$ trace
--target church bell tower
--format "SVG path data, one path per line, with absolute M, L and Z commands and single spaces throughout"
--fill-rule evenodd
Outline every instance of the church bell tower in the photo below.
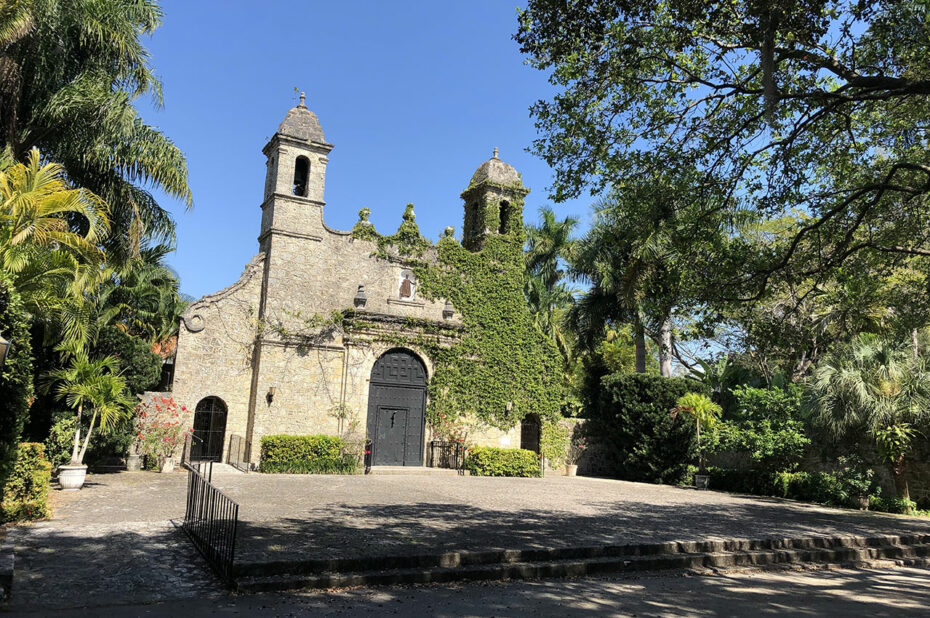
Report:
M 333 148 L 332 144 L 327 143 L 317 116 L 307 108 L 304 95 L 302 91 L 298 105 L 289 111 L 273 136 L 262 151 L 267 156 L 261 232 L 259 238 L 261 251 L 267 250 L 269 236 L 275 233 L 312 236 L 321 232 L 324 198 L 325 174 L 329 153 Z
M 494 147 L 493 156 L 478 167 L 465 191 L 460 194 L 465 203 L 465 211 L 462 244 L 469 251 L 478 251 L 482 249 L 488 235 L 493 234 L 505 235 L 523 232 L 523 219 L 522 206 L 529 189 L 525 188 L 519 173 L 510 165 L 502 161 L 498 156 L 498 149 Z

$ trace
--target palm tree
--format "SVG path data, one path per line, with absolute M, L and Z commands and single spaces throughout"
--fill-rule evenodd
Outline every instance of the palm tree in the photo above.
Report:
M 109 229 L 106 203 L 89 191 L 70 188 L 65 179 L 63 166 L 55 163 L 42 163 L 38 149 L 32 149 L 27 155 L 25 163 L 13 164 L 8 160 L 0 170 L 0 265 L 13 275 L 24 268 L 35 249 L 45 250 L 66 248 L 87 261 L 99 260 L 102 256 L 97 244 Z M 72 224 L 86 231 L 82 233 L 72 232 Z
M 526 250 L 525 255 L 527 271 L 530 276 L 535 276 L 551 291 L 564 279 L 565 273 L 561 268 L 563 261 L 570 259 L 575 243 L 572 236 L 578 224 L 578 219 L 567 215 L 562 221 L 558 221 L 551 207 L 544 206 L 539 209 L 541 224 L 537 226 L 531 224 L 526 226 Z
M 571 346 L 563 326 L 566 312 L 574 303 L 576 292 L 564 283 L 565 272 L 561 266 L 572 254 L 575 242 L 571 237 L 578 223 L 576 218 L 568 216 L 559 222 L 550 206 L 540 207 L 541 224 L 537 226 L 530 224 L 526 226 L 526 277 L 524 291 L 528 306 L 538 328 L 554 342 L 562 355 L 566 366 L 571 362 Z
M 78 466 L 82 464 L 91 436 L 99 418 L 99 427 L 104 430 L 109 429 L 126 416 L 133 402 L 126 394 L 126 385 L 124 379 L 117 373 L 118 363 L 117 359 L 111 356 L 90 360 L 83 352 L 73 355 L 69 366 L 49 373 L 51 380 L 57 382 L 56 395 L 70 406 L 76 409 L 76 428 L 70 465 Z M 82 417 L 85 407 L 89 407 L 92 414 L 82 445 L 81 441 Z
M 701 445 L 701 427 L 710 428 L 716 425 L 722 411 L 721 407 L 704 394 L 696 393 L 687 393 L 679 398 L 675 407 L 671 412 L 673 416 L 683 412 L 689 415 L 695 420 L 697 441 L 699 456 L 699 468 L 701 472 L 705 471 L 703 451 Z
M 805 407 L 812 415 L 815 422 L 836 438 L 844 438 L 860 432 L 870 435 L 890 463 L 899 495 L 909 499 L 909 493 L 905 477 L 905 457 L 909 454 L 911 441 L 916 431 L 913 427 L 927 420 L 927 405 L 930 400 L 930 371 L 924 358 L 915 359 L 908 343 L 897 344 L 872 334 L 862 333 L 851 342 L 824 358 L 813 371 L 805 397 Z
M 38 320 L 47 324 L 65 321 L 68 305 L 76 301 L 80 280 L 100 273 L 103 254 L 97 245 L 109 228 L 106 205 L 100 198 L 85 190 L 71 188 L 66 181 L 63 168 L 55 163 L 43 163 L 38 150 L 32 149 L 25 163 L 13 163 L 8 158 L 0 167 L 0 268 L 9 274 L 28 311 Z M 65 340 L 72 339 L 73 332 L 64 335 Z M 56 329 L 56 336 L 62 334 Z
M 162 104 L 161 85 L 154 74 L 141 37 L 151 34 L 159 25 L 163 13 L 155 0 L 110 0 L 106 2 L 80 2 L 73 0 L 12 0 L 0 6 L 0 139 L 20 161 L 36 146 L 67 170 L 68 179 L 102 197 L 109 205 L 114 232 L 105 241 L 112 258 L 132 256 L 146 237 L 172 238 L 175 227 L 168 212 L 161 207 L 149 189 L 155 187 L 192 205 L 185 159 L 180 150 L 158 130 L 144 123 L 134 107 L 134 101 L 144 95 L 152 95 L 157 106 Z

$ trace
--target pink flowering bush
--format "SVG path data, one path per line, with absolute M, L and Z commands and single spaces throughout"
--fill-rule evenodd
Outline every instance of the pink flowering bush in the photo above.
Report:
M 173 455 L 183 443 L 187 435 L 191 430 L 184 431 L 182 416 L 187 413 L 187 407 L 178 405 L 172 398 L 154 396 L 150 400 L 142 402 L 135 409 L 136 420 L 135 424 L 136 436 L 141 452 L 156 458 L 160 464 Z
M 566 454 L 566 463 L 569 465 L 577 465 L 577 464 L 587 447 L 586 438 L 582 436 L 577 436 L 572 439 Z

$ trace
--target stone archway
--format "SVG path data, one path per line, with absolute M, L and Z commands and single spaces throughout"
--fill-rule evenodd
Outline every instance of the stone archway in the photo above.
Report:
M 399 348 L 390 350 L 381 356 L 375 363 L 371 373 L 369 396 L 367 428 L 372 441 L 372 465 L 423 466 L 427 372 L 424 363 L 411 351 Z

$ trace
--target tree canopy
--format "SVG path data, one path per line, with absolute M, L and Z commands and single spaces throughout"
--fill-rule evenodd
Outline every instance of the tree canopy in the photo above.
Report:
M 778 281 L 806 281 L 801 296 L 817 294 L 819 285 L 852 259 L 869 260 L 873 275 L 884 276 L 903 264 L 926 275 L 930 224 L 924 215 L 930 186 L 930 149 L 926 148 L 930 116 L 930 58 L 925 52 L 930 33 L 927 4 L 916 0 L 793 0 L 786 2 L 672 0 L 657 4 L 628 0 L 530 0 L 515 37 L 532 65 L 549 73 L 558 93 L 531 108 L 540 134 L 532 149 L 557 170 L 552 194 L 557 201 L 578 195 L 586 188 L 597 194 L 626 179 L 658 169 L 694 168 L 699 173 L 689 208 L 732 217 L 731 240 L 718 254 L 714 275 L 720 298 L 736 301 L 760 299 Z M 791 228 L 778 238 L 741 238 L 735 224 L 748 214 L 760 221 L 791 216 Z M 707 200 L 710 191 L 720 192 L 721 200 Z

